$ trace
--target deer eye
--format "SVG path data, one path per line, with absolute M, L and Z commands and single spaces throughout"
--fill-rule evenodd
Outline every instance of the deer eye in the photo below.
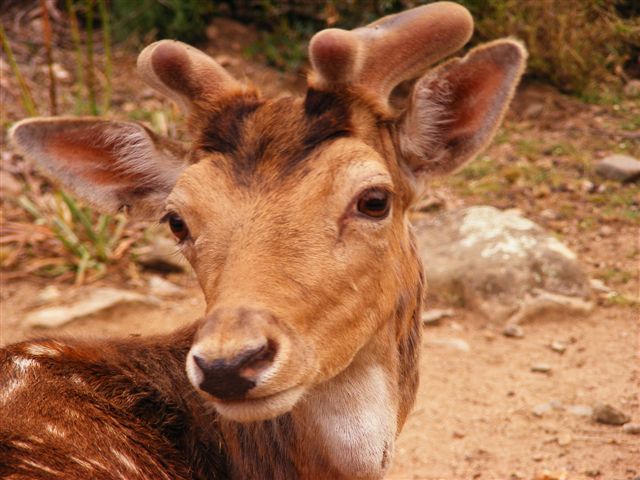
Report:
M 189 230 L 184 220 L 176 213 L 170 212 L 160 221 L 163 222 L 167 222 L 174 236 L 181 242 L 186 239 L 189 235 Z
M 384 189 L 378 188 L 372 188 L 364 191 L 360 196 L 357 202 L 357 208 L 358 212 L 368 217 L 375 219 L 381 219 L 386 217 L 390 210 L 390 193 Z

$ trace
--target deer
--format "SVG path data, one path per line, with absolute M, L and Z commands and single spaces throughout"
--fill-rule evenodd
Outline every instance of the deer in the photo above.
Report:
M 449 2 L 438 2 L 391 15 L 353 31 L 331 28 L 318 32 L 309 43 L 310 70 L 306 95 L 263 98 L 255 87 L 236 80 L 207 54 L 178 41 L 162 40 L 147 46 L 138 57 L 137 70 L 146 83 L 175 102 L 184 111 L 191 142 L 187 145 L 161 136 L 139 123 L 101 118 L 52 117 L 22 120 L 10 130 L 11 141 L 49 176 L 103 212 L 127 211 L 131 216 L 165 222 L 194 271 L 207 303 L 203 317 L 163 336 L 99 340 L 46 338 L 25 341 L 3 348 L 0 363 L 0 477 L 13 479 L 86 478 L 106 479 L 319 478 L 382 478 L 391 466 L 395 443 L 416 398 L 421 340 L 420 310 L 426 284 L 408 213 L 430 179 L 459 169 L 488 144 L 500 124 L 524 69 L 527 51 L 516 39 L 500 39 L 473 48 L 463 57 L 445 58 L 462 48 L 471 37 L 474 22 L 465 7 Z

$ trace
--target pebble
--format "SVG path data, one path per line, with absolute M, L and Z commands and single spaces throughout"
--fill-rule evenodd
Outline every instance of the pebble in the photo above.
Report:
M 454 316 L 455 312 L 453 309 L 431 309 L 423 312 L 421 318 L 424 325 L 438 325 L 441 319 Z
M 506 337 L 513 338 L 523 338 L 524 336 L 524 332 L 523 328 L 519 325 L 515 324 L 507 324 L 503 330 L 502 334 Z
M 586 405 L 571 405 L 566 408 L 566 409 L 568 413 L 579 416 L 592 416 L 593 414 L 593 410 L 590 406 Z
M 635 435 L 640 435 L 640 423 L 627 423 L 623 425 L 622 430 L 625 433 Z
M 551 404 L 547 402 L 548 403 L 545 403 L 539 404 L 533 407 L 532 412 L 535 416 L 540 417 L 541 417 L 545 414 L 550 412 L 553 408 Z
M 552 368 L 549 364 L 543 363 L 538 363 L 531 365 L 531 371 L 537 373 L 551 373 Z
M 539 462 L 543 460 L 544 459 L 544 455 L 543 454 L 538 452 L 538 453 L 533 454 L 532 459 L 537 462 Z
M 566 351 L 566 345 L 563 343 L 559 341 L 553 341 L 549 346 L 552 351 L 562 354 Z
M 590 469 L 585 471 L 584 470 L 584 474 L 588 477 L 593 478 L 600 476 L 601 474 L 600 470 L 596 469 Z
M 629 182 L 634 181 L 640 178 L 640 161 L 628 155 L 617 154 L 615 155 L 610 155 L 599 162 L 596 166 L 596 170 L 598 174 L 605 178 L 622 182 Z
M 622 425 L 630 421 L 630 417 L 623 412 L 607 404 L 599 404 L 594 407 L 592 416 L 593 420 L 599 423 L 609 425 Z
M 563 446 L 568 446 L 572 441 L 572 437 L 570 434 L 566 433 L 565 434 L 561 434 L 557 439 L 557 441 L 558 445 Z

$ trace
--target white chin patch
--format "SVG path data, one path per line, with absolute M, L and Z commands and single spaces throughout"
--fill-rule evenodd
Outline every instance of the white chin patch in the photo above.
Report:
M 276 394 L 261 398 L 240 400 L 241 401 L 227 401 L 223 402 L 212 399 L 210 401 L 222 417 L 229 420 L 244 423 L 267 420 L 271 419 L 289 412 L 295 405 L 304 393 L 305 389 L 299 386 L 284 391 Z

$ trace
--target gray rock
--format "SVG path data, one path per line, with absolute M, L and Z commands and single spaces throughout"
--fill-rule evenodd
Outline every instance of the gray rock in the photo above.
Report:
M 430 292 L 443 300 L 454 300 L 482 313 L 497 322 L 507 321 L 514 323 L 551 311 L 563 314 L 586 314 L 592 309 L 589 280 L 575 254 L 562 243 L 533 222 L 511 211 L 502 211 L 486 205 L 447 212 L 435 218 L 424 218 L 417 221 L 416 230 Z
M 594 407 L 592 416 L 593 420 L 599 423 L 610 425 L 622 425 L 630 421 L 630 417 L 623 412 L 607 404 L 599 404 Z
M 444 318 L 454 316 L 455 312 L 453 309 L 431 309 L 423 312 L 421 318 L 424 325 L 435 325 L 439 324 L 441 319 Z
M 596 172 L 605 178 L 622 182 L 628 182 L 640 179 L 640 161 L 630 156 L 626 155 L 617 154 L 615 155 L 610 155 L 599 162 L 596 166 Z
M 627 423 L 623 425 L 622 430 L 625 433 L 635 435 L 640 435 L 640 423 Z

